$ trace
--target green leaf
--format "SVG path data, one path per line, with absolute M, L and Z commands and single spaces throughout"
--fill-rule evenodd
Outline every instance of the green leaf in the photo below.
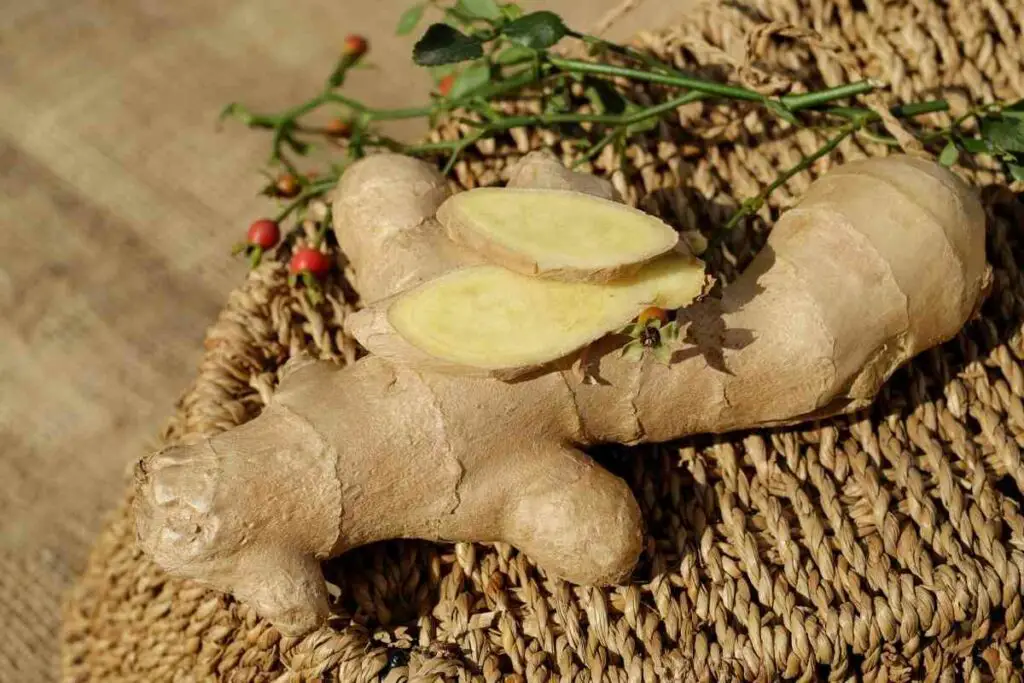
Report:
M 664 326 L 661 331 L 663 342 L 670 343 L 675 343 L 679 340 L 680 328 L 678 321 L 673 320 Z
M 253 117 L 244 106 L 236 102 L 232 102 L 225 106 L 219 114 L 217 119 L 218 123 L 222 122 L 227 118 L 236 118 L 246 125 L 252 125 Z
M 1022 99 L 1009 105 L 1002 110 L 1002 115 L 1005 117 L 1019 120 L 1024 119 L 1024 99 Z
M 1015 163 L 1008 163 L 1007 168 L 1014 180 L 1024 182 L 1024 165 L 1020 165 Z
M 413 58 L 415 63 L 422 66 L 433 66 L 474 60 L 482 56 L 483 52 L 481 41 L 465 34 L 452 27 L 445 24 L 435 23 L 430 26 L 422 37 L 415 45 L 413 51 Z
M 1019 120 L 991 117 L 987 117 L 981 121 L 981 129 L 982 137 L 988 140 L 996 149 L 1008 152 L 1024 152 L 1024 120 Z
M 764 104 L 768 110 L 774 114 L 779 118 L 794 126 L 799 126 L 800 123 L 796 116 L 779 101 L 770 99 L 765 99 Z
M 502 17 L 502 13 L 500 8 L 494 0 L 458 0 L 456 4 L 456 9 L 465 15 L 473 18 L 491 21 L 496 21 Z
M 618 115 L 626 111 L 627 103 L 625 99 L 612 85 L 605 81 L 593 81 L 585 90 L 586 96 L 598 114 L 609 114 Z
M 568 29 L 558 15 L 549 11 L 538 11 L 523 16 L 502 27 L 502 33 L 512 42 L 518 45 L 535 49 L 545 49 L 551 47 L 568 34 Z
M 439 81 L 445 77 L 456 72 L 460 67 L 456 64 L 443 64 L 445 65 L 434 66 L 429 69 L 434 80 Z
M 644 348 L 639 341 L 632 341 L 624 346 L 621 355 L 626 360 L 635 362 L 640 360 L 643 355 Z
M 546 99 L 544 108 L 544 112 L 552 114 L 557 113 L 566 113 L 569 108 L 569 101 L 565 94 L 561 92 L 556 92 Z
M 979 138 L 963 138 L 959 138 L 959 142 L 965 151 L 972 154 L 987 154 L 991 152 L 991 146 L 986 140 Z
M 536 56 L 536 51 L 532 49 L 518 45 L 512 45 L 499 53 L 495 58 L 495 62 L 500 65 L 512 65 L 532 61 Z
M 476 18 L 465 12 L 458 6 L 447 8 L 444 9 L 445 19 L 444 23 L 455 28 L 459 28 L 472 29 L 472 25 Z
M 426 6 L 426 2 L 421 2 L 412 5 L 403 12 L 400 17 L 396 29 L 396 35 L 406 35 L 413 31 L 422 19 Z
M 663 344 L 661 344 L 652 349 L 652 355 L 657 361 L 667 366 L 671 364 L 672 351 L 669 347 Z
M 940 164 L 946 167 L 950 167 L 958 161 L 959 157 L 959 150 L 955 142 L 949 141 L 940 154 L 938 159 Z
M 484 85 L 488 83 L 490 79 L 490 69 L 489 65 L 483 62 L 477 62 L 462 71 L 456 78 L 448 95 L 449 99 L 456 100 Z
M 657 128 L 659 120 L 658 116 L 653 116 L 628 125 L 625 130 L 627 136 L 633 135 L 639 133 L 648 132 Z M 634 115 L 638 114 L 642 110 L 639 106 L 632 102 L 627 102 L 625 110 L 625 114 Z
M 523 11 L 521 7 L 514 2 L 503 4 L 500 9 L 503 15 L 507 20 L 515 20 L 523 16 Z

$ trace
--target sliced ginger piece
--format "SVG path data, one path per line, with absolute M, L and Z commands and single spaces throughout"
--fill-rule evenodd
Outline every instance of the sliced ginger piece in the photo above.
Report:
M 649 305 L 673 310 L 688 304 L 699 295 L 704 284 L 703 264 L 691 257 L 673 252 L 647 265 L 633 276 L 608 284 L 555 281 L 530 277 L 493 265 L 481 265 L 455 270 L 349 318 L 348 329 L 370 352 L 410 364 L 463 371 L 469 374 L 489 374 L 506 379 L 521 375 L 567 355 L 626 324 Z
M 671 250 L 677 245 L 678 235 L 671 227 L 655 217 L 617 202 L 574 191 L 541 189 L 479 188 L 452 196 L 440 207 L 437 216 L 451 238 L 466 245 L 491 262 L 520 273 L 567 281 L 604 282 L 635 273 L 647 262 Z

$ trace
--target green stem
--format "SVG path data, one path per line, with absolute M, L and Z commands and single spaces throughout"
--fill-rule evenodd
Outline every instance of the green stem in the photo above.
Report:
M 548 61 L 558 68 L 572 72 L 626 78 L 633 80 L 680 87 L 710 95 L 745 101 L 764 102 L 773 101 L 769 97 L 743 87 L 706 81 L 677 72 L 669 73 L 659 73 L 606 64 L 549 56 Z M 825 90 L 797 95 L 785 96 L 777 100 L 784 108 L 792 112 L 822 105 L 831 101 L 865 93 L 874 89 L 875 85 L 869 81 L 861 81 Z
M 658 70 L 664 73 L 678 73 L 675 69 L 650 54 L 633 49 L 628 46 L 618 44 L 589 34 L 585 34 L 569 29 L 566 34 L 589 45 L 598 46 L 611 52 L 644 64 L 650 68 Z
M 339 176 L 333 175 L 316 181 L 308 185 L 278 213 L 274 220 L 279 223 L 282 221 L 296 209 L 311 199 L 321 195 L 327 190 L 331 188 L 337 181 Z
M 953 121 L 947 129 L 936 131 L 922 137 L 921 140 L 922 144 L 927 144 L 936 140 L 944 138 L 950 138 L 954 133 L 959 131 L 960 127 L 969 120 L 984 113 L 987 109 L 987 105 L 970 110 Z
M 911 118 L 932 113 L 948 111 L 950 106 L 947 100 L 930 100 L 925 102 L 894 106 L 889 110 L 896 118 Z M 856 107 L 833 107 L 828 109 L 826 113 L 850 119 L 866 117 L 871 121 L 881 120 L 879 114 L 871 109 Z
M 430 115 L 436 108 L 434 104 L 417 107 L 390 109 L 381 109 L 369 107 L 355 100 L 334 92 L 324 93 L 324 102 L 331 102 L 341 104 L 366 117 L 373 120 L 397 120 L 413 118 L 419 118 Z
M 601 151 L 615 140 L 622 131 L 616 128 L 611 130 L 596 143 L 592 146 L 574 162 L 572 167 L 574 169 L 599 155 Z
M 950 106 L 948 101 L 943 99 L 931 100 L 918 103 L 912 103 L 894 106 L 890 111 L 898 118 L 910 118 L 931 113 L 944 112 L 949 110 Z
M 455 140 L 415 145 L 406 148 L 405 153 L 414 155 L 451 150 L 460 151 L 474 142 L 513 128 L 532 126 L 543 126 L 562 123 L 594 123 L 622 128 L 640 123 L 651 118 L 659 116 L 682 105 L 702 99 L 706 97 L 703 93 L 689 92 L 658 105 L 642 109 L 635 113 L 616 115 L 553 113 L 509 117 L 485 123 L 471 136 Z
M 844 125 L 836 136 L 830 139 L 820 148 L 811 154 L 802 158 L 800 162 L 783 172 L 756 197 L 744 201 L 740 208 L 736 211 L 725 225 L 709 241 L 709 246 L 716 244 L 744 218 L 758 211 L 772 194 L 796 175 L 810 168 L 815 162 L 831 153 L 846 139 L 866 124 L 866 117 L 849 122 Z
M 549 55 L 548 60 L 553 66 L 567 71 L 614 77 L 623 77 L 633 80 L 682 87 L 711 95 L 747 101 L 762 101 L 766 98 L 759 93 L 741 87 L 709 82 L 683 75 L 658 73 L 613 65 L 570 59 Z
M 870 81 L 864 80 L 829 89 L 815 92 L 784 96 L 779 99 L 785 107 L 791 111 L 796 111 L 816 107 L 838 99 L 857 96 L 870 92 L 877 87 Z

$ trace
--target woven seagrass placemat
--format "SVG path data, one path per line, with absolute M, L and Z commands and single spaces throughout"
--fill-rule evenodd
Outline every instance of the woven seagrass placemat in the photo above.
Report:
M 982 192 L 989 214 L 988 254 L 995 271 L 994 289 L 980 315 L 953 341 L 916 359 L 889 383 L 872 411 L 807 426 L 629 449 L 615 446 L 597 457 L 630 482 L 645 514 L 649 545 L 631 585 L 608 589 L 579 587 L 546 577 L 524 555 L 507 546 L 389 542 L 357 550 L 327 564 L 326 575 L 337 587 L 333 628 L 299 639 L 285 638 L 241 603 L 163 575 L 135 549 L 128 506 L 122 507 L 98 541 L 87 570 L 66 607 L 63 661 L 67 680 L 325 680 L 644 681 L 671 680 L 1017 680 L 1024 665 L 1024 464 L 1024 272 L 1024 204 L 987 168 L 959 168 Z M 754 0 L 696 13 L 681 27 L 641 37 L 643 45 L 681 66 L 765 89 L 829 86 L 864 77 L 880 79 L 899 100 L 947 96 L 958 113 L 971 102 L 1024 96 L 1023 0 L 878 1 Z M 609 148 L 590 170 L 610 177 L 627 199 L 685 229 L 711 233 L 737 205 L 824 142 L 821 132 L 793 131 L 757 111 L 697 102 L 617 156 Z M 170 441 L 229 428 L 257 414 L 271 393 L 282 361 L 302 349 L 347 364 L 360 353 L 340 327 L 352 306 L 339 279 L 331 284 L 327 303 L 314 309 L 289 291 L 281 263 L 267 263 L 236 290 L 207 338 L 205 360 L 165 434 Z M 829 164 L 888 152 L 885 146 L 850 139 L 832 158 L 783 186 L 757 220 L 724 241 L 708 262 L 723 280 L 732 278 L 761 246 L 771 221 Z M 553 133 L 520 130 L 502 140 L 480 144 L 452 173 L 460 187 L 501 182 L 503 169 L 529 149 L 547 145 L 571 160 L 573 142 Z M 463 132 L 450 125 L 432 134 L 449 138 Z

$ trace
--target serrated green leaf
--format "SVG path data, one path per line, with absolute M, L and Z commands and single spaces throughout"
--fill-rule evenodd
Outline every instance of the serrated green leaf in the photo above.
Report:
M 400 17 L 396 27 L 396 35 L 406 35 L 412 32 L 419 23 L 423 16 L 427 3 L 421 2 L 412 5 L 403 12 Z
M 513 45 L 499 52 L 495 58 L 495 62 L 500 65 L 512 65 L 532 61 L 536 56 L 536 51 L 532 49 L 519 45 Z
M 1014 180 L 1024 182 L 1024 165 L 1020 165 L 1013 163 L 1008 163 L 1007 168 Z
M 490 79 L 490 66 L 483 62 L 479 62 L 471 65 L 461 72 L 456 78 L 448 95 L 449 98 L 455 100 L 460 98 L 482 86 L 488 83 Z
M 662 328 L 661 334 L 664 341 L 670 343 L 674 343 L 678 341 L 680 333 L 680 327 L 678 321 L 671 321 Z
M 989 141 L 996 150 L 1008 152 L 1024 152 L 1024 120 L 1018 120 L 992 117 L 988 117 L 982 120 L 981 127 L 982 137 Z
M 959 142 L 965 151 L 972 154 L 987 154 L 991 152 L 991 147 L 987 141 L 979 138 L 959 138 Z
M 604 81 L 592 81 L 584 92 L 597 114 L 608 114 L 619 115 L 626 111 L 627 103 L 624 97 L 610 84 Z
M 481 57 L 483 53 L 481 41 L 473 37 L 469 36 L 446 24 L 435 23 L 430 26 L 422 37 L 415 45 L 413 51 L 413 58 L 415 63 L 422 66 L 433 66 L 468 61 Z
M 505 25 L 501 31 L 511 42 L 526 47 L 536 49 L 545 49 L 554 45 L 568 34 L 568 30 L 560 16 L 550 11 L 537 11 L 523 16 Z
M 494 21 L 500 19 L 502 15 L 501 9 L 494 0 L 458 0 L 456 4 L 456 9 L 468 17 L 490 21 Z
M 959 157 L 959 149 L 953 141 L 949 141 L 940 154 L 938 159 L 940 164 L 946 167 L 950 167 L 958 161 Z
M 501 6 L 501 11 L 504 17 L 508 20 L 514 20 L 520 18 L 524 13 L 521 7 L 512 1 Z

